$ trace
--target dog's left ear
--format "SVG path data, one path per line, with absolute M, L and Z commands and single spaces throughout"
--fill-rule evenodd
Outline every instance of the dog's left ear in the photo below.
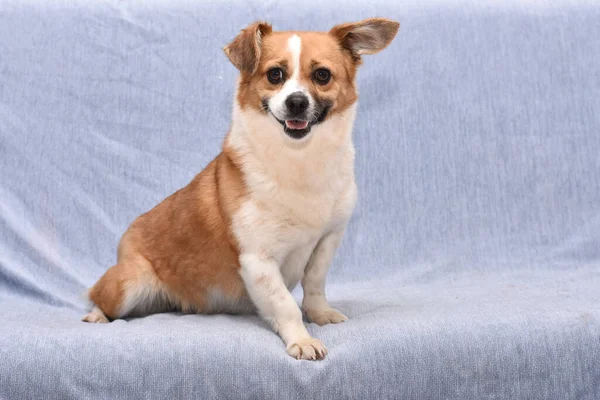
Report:
M 355 61 L 360 62 L 362 54 L 373 54 L 379 52 L 389 45 L 396 35 L 400 25 L 398 22 L 389 19 L 381 18 L 370 18 L 358 22 L 341 24 L 332 28 L 329 33 L 337 38 L 343 47 L 351 53 Z
M 254 73 L 258 67 L 261 54 L 261 47 L 262 37 L 272 32 L 272 27 L 268 23 L 262 22 L 255 22 L 244 29 L 237 35 L 231 43 L 225 46 L 223 50 L 233 64 L 237 68 L 242 72 L 246 72 L 250 74 Z

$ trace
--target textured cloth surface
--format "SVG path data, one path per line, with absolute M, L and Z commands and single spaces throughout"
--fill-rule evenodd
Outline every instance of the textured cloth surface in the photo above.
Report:
M 221 2 L 4 0 L 0 2 L 0 398 L 239 398 L 568 399 L 600 398 L 600 8 L 590 2 L 395 2 L 249 1 Z M 104 325 L 79 322 L 86 308 L 80 294 L 114 263 L 118 239 L 131 221 L 192 179 L 217 153 L 229 126 L 236 71 L 220 50 L 245 24 L 260 19 L 271 21 L 276 29 L 328 30 L 334 24 L 376 15 L 399 19 L 402 25 L 396 41 L 381 54 L 366 57 L 358 78 L 361 97 L 354 133 L 359 200 L 357 209 L 329 275 L 328 294 L 332 304 L 351 318 L 345 324 L 321 327 L 308 323 L 308 330 L 327 345 L 331 354 L 322 362 L 295 361 L 287 355 L 280 339 L 256 316 L 206 316 L 163 314 Z

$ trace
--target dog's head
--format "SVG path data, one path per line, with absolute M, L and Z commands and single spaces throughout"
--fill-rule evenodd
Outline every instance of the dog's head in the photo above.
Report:
M 274 32 L 269 24 L 258 21 L 244 29 L 224 50 L 231 61 L 240 71 L 240 77 L 237 100 L 241 110 L 252 110 L 271 117 L 279 123 L 286 135 L 299 141 L 310 133 L 312 127 L 327 120 L 330 115 L 343 112 L 356 102 L 355 75 L 363 54 L 372 54 L 383 50 L 394 39 L 400 23 L 382 18 L 371 18 L 359 22 L 337 25 L 328 32 Z

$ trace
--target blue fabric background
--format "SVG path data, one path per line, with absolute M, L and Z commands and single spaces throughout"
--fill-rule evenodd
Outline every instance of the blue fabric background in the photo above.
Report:
M 600 399 L 600 4 L 581 1 L 500 2 L 340 1 L 236 1 L 222 2 L 1 0 L 0 5 L 0 398 L 188 398 L 427 399 Z M 332 303 L 351 318 L 342 325 L 308 328 L 331 349 L 323 362 L 298 362 L 287 355 L 279 338 L 257 317 L 160 315 L 103 325 L 80 323 L 85 306 L 79 295 L 115 262 L 117 241 L 131 221 L 192 179 L 218 152 L 229 124 L 236 71 L 220 50 L 245 25 L 257 19 L 269 20 L 276 29 L 328 29 L 335 24 L 377 15 L 398 19 L 402 25 L 396 41 L 381 54 L 367 57 L 359 75 L 360 105 L 354 133 L 359 197 L 356 213 L 329 275 L 328 293 Z

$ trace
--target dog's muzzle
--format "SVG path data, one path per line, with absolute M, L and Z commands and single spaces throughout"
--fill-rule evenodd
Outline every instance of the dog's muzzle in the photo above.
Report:
M 310 133 L 312 126 L 322 122 L 325 118 L 330 108 L 330 104 L 324 102 L 321 104 L 317 103 L 314 111 L 309 111 L 310 101 L 307 95 L 301 92 L 296 92 L 289 95 L 285 100 L 286 112 L 284 120 L 279 118 L 269 109 L 268 100 L 263 100 L 263 108 L 270 112 L 274 117 L 284 128 L 284 132 L 290 137 L 297 140 L 304 138 Z

